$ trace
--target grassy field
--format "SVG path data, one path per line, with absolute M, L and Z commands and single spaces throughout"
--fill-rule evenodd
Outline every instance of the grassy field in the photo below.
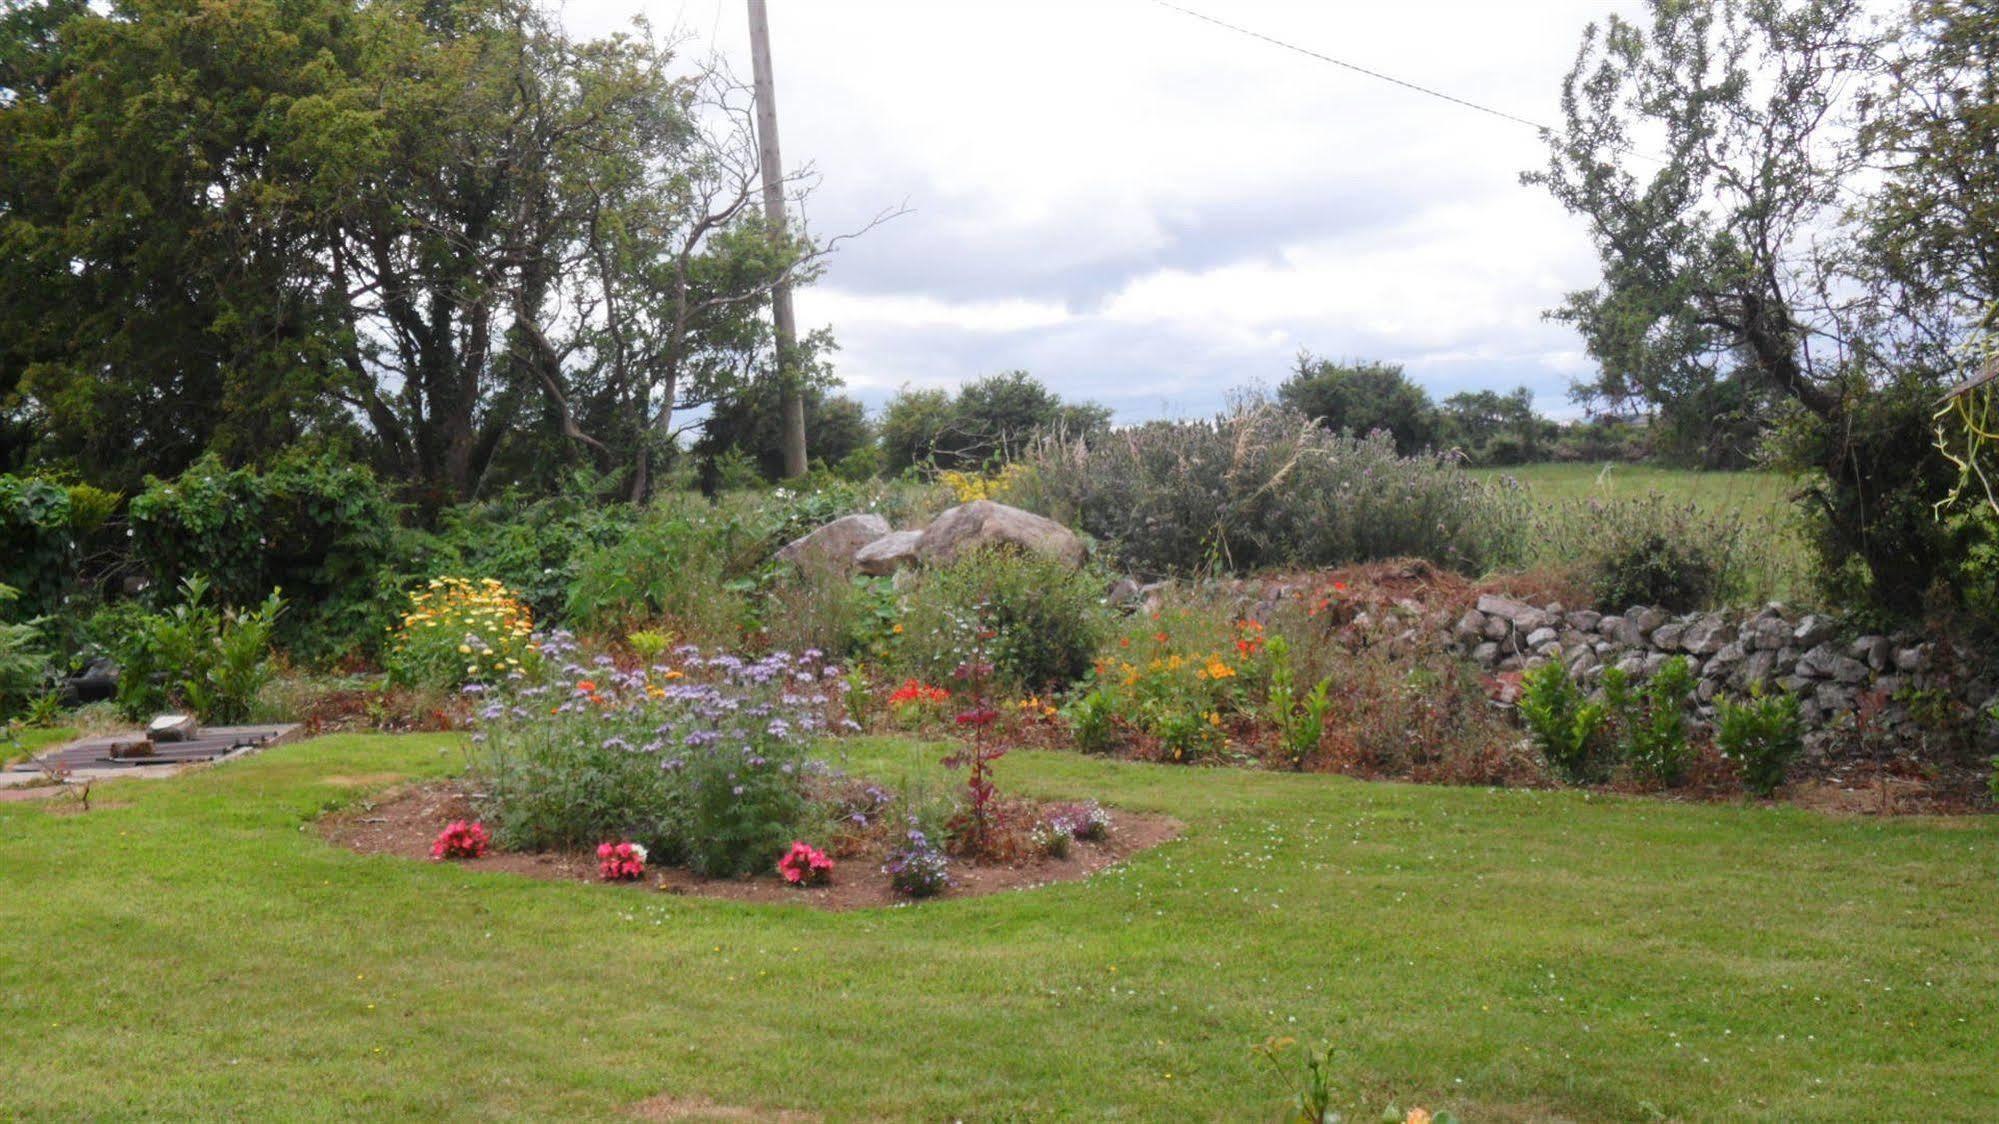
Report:
M 1611 464 L 1537 464 L 1505 469 L 1478 469 L 1475 474 L 1488 480 L 1510 477 L 1520 482 L 1535 502 L 1550 511 L 1570 510 L 1590 500 L 1638 499 L 1654 492 L 1694 505 L 1711 514 L 1736 517 L 1745 525 L 1753 549 L 1747 601 L 1807 599 L 1810 593 L 1808 560 L 1792 497 L 1800 486 L 1785 474 L 1757 471 L 1701 471 L 1615 463 Z
M 1002 762 L 1005 784 L 1044 795 L 1089 795 L 1182 818 L 1185 836 L 1091 882 L 852 914 L 717 902 L 357 855 L 323 844 L 311 820 L 369 789 L 457 767 L 449 737 L 345 736 L 298 744 L 171 781 L 100 784 L 92 813 L 56 815 L 36 804 L 0 803 L 0 1118 L 607 1118 L 659 1094 L 748 1110 L 747 1120 L 795 1107 L 835 1120 L 1267 1119 L 1278 1089 L 1250 1064 L 1248 1047 L 1275 1033 L 1338 1044 L 1337 1070 L 1367 1120 L 1391 1100 L 1490 1119 L 1980 1119 L 1999 1101 L 1998 821 L 1836 820 L 1793 809 L 1680 805 L 1569 793 L 1409 787 L 1323 777 L 1133 765 L 1067 755 L 1017 753 Z M 851 763 L 882 774 L 934 759 L 934 749 L 867 741 Z
M 10 739 L 0 730 L 0 766 L 8 765 L 31 756 L 43 750 L 71 740 L 77 736 L 77 731 L 70 728 L 37 729 L 18 730 Z

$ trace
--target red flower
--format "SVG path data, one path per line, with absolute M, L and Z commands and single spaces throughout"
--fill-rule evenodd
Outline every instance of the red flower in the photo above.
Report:
M 434 842 L 431 853 L 434 860 L 477 858 L 486 854 L 490 846 L 490 835 L 481 823 L 459 820 L 451 823 L 440 833 Z
M 802 841 L 795 841 L 788 852 L 778 863 L 778 869 L 785 881 L 795 886 L 818 885 L 829 881 L 834 862 L 821 851 Z
M 1166 632 L 1162 631 L 1154 634 L 1154 640 L 1162 644 L 1168 642 L 1169 637 Z

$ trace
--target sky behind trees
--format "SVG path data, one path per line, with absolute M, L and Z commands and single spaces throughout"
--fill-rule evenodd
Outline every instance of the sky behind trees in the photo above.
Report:
M 1465 389 L 1531 387 L 1543 412 L 1568 414 L 1567 382 L 1588 364 L 1574 333 L 1540 318 L 1567 290 L 1592 284 L 1598 268 L 1576 221 L 1517 174 L 1544 161 L 1532 129 L 1433 99 L 1211 25 L 1147 0 L 942 4 L 918 0 L 772 0 L 771 15 L 781 134 L 788 166 L 811 162 L 823 178 L 807 212 L 821 235 L 859 228 L 886 206 L 910 211 L 842 248 L 822 280 L 798 299 L 801 326 L 831 325 L 842 348 L 835 365 L 853 393 L 876 406 L 899 386 L 946 386 L 992 371 L 1025 367 L 1066 396 L 1099 399 L 1125 419 L 1207 413 L 1235 386 L 1280 381 L 1298 350 L 1399 362 L 1437 398 Z M 1541 0 L 1531 7 L 1439 0 L 1376 6 L 1236 0 L 1189 5 L 1237 24 L 1537 121 L 1556 121 L 1558 89 L 1585 23 L 1619 7 L 1618 0 Z M 719 49 L 747 76 L 746 18 L 741 0 L 575 0 L 565 14 L 575 31 L 613 31 L 642 11 L 661 32 L 678 28 L 694 54 Z

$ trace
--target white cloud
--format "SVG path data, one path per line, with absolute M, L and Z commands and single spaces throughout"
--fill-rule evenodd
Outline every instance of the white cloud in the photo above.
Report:
M 842 231 L 905 199 L 912 212 L 844 247 L 816 289 L 799 295 L 801 320 L 834 328 L 840 374 L 872 401 L 904 382 L 933 386 L 1023 366 L 1067 394 L 1105 400 L 1130 415 L 1207 411 L 1234 385 L 1280 379 L 1296 350 L 1400 360 L 1436 393 L 1528 383 L 1554 409 L 1569 379 L 1586 368 L 1572 333 L 1539 314 L 1596 274 L 1580 225 L 1516 176 L 1545 159 L 1533 130 L 1280 49 L 1141 0 L 1019 0 L 1006 4 L 937 3 L 933 0 L 774 0 L 771 9 L 783 148 L 790 164 L 813 163 L 823 182 L 809 209 L 817 229 Z M 1393 5 L 1188 0 L 1213 15 L 1539 121 L 1550 121 L 1583 24 L 1631 0 L 1546 0 L 1531 7 L 1478 0 L 1413 0 Z M 581 32 L 609 31 L 642 7 L 661 26 L 679 25 L 748 69 L 743 5 L 659 0 L 572 1 L 567 17 Z

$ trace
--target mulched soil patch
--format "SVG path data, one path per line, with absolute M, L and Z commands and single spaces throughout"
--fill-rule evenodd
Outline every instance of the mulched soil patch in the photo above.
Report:
M 455 780 L 402 788 L 325 818 L 319 827 L 326 841 L 365 854 L 388 854 L 428 862 L 434 838 L 450 821 L 472 818 L 471 804 Z M 1113 823 L 1107 840 L 1097 843 L 1077 840 L 1066 859 L 1035 858 L 1008 865 L 952 861 L 954 885 L 943 897 L 961 898 L 1084 879 L 1139 852 L 1177 837 L 1183 826 L 1171 817 L 1108 809 Z M 835 911 L 896 905 L 911 900 L 894 893 L 881 869 L 884 856 L 876 850 L 838 858 L 831 886 L 802 888 L 789 886 L 774 873 L 750 879 L 710 879 L 679 868 L 654 868 L 638 886 L 673 893 L 748 902 L 802 904 Z M 599 881 L 597 858 L 591 852 L 505 853 L 496 851 L 478 860 L 454 860 L 474 869 L 495 870 L 548 880 Z

